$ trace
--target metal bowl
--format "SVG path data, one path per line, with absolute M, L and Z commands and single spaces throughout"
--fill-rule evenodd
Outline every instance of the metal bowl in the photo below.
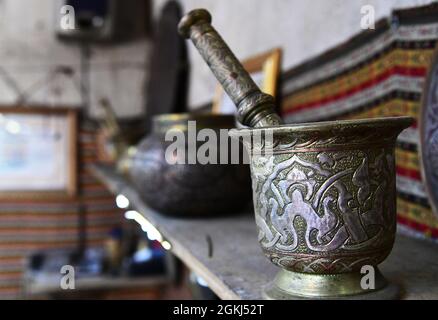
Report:
M 136 186 L 147 204 L 163 214 L 175 216 L 206 216 L 232 214 L 243 210 L 249 204 L 251 197 L 251 179 L 248 165 L 240 164 L 219 164 L 223 151 L 229 152 L 231 144 L 227 134 L 222 134 L 222 143 L 227 142 L 229 147 L 221 149 L 219 138 L 217 143 L 217 154 L 218 164 L 200 164 L 195 158 L 196 164 L 189 164 L 188 156 L 195 154 L 205 142 L 201 141 L 193 142 L 193 135 L 197 135 L 202 129 L 212 130 L 219 137 L 221 129 L 227 129 L 234 128 L 235 121 L 233 116 L 206 114 L 169 114 L 157 116 L 153 119 L 153 133 L 138 144 L 137 151 L 130 162 L 129 176 Z M 166 133 L 178 131 L 184 138 L 185 157 L 184 164 L 171 164 L 166 158 L 166 151 L 175 140 L 165 141 L 166 134 Z M 197 128 L 192 128 L 195 123 Z

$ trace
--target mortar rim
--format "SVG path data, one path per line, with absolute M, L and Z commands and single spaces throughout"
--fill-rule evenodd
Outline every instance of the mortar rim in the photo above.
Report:
M 251 128 L 231 129 L 229 133 L 230 136 L 242 136 L 251 135 L 256 132 L 260 132 L 270 130 L 275 134 L 302 133 L 316 132 L 320 133 L 329 132 L 333 133 L 338 132 L 352 132 L 364 129 L 368 127 L 369 129 L 386 128 L 386 129 L 393 128 L 399 129 L 400 131 L 411 126 L 415 118 L 407 116 L 399 116 L 395 117 L 388 117 L 370 118 L 346 120 L 337 120 L 329 121 L 311 122 L 292 124 L 286 124 L 277 126 L 273 126 L 256 128 Z

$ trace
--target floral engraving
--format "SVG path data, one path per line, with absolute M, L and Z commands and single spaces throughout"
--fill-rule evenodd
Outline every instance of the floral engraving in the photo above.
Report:
M 436 214 L 438 211 L 438 192 L 436 191 L 438 187 L 438 63 L 437 65 L 438 57 L 435 57 L 434 61 L 431 65 L 431 69 L 429 75 L 424 96 L 424 101 L 421 118 L 421 123 L 420 127 L 421 131 L 421 143 L 422 163 L 424 171 L 424 175 L 423 175 L 431 205 Z
M 300 265 L 297 271 L 308 272 L 319 272 L 323 269 L 328 272 L 344 272 L 368 262 L 377 263 L 386 256 L 385 250 L 392 245 L 393 238 L 388 236 L 395 227 L 395 214 L 390 214 L 393 204 L 394 180 L 391 174 L 394 159 L 391 148 L 382 147 L 368 152 L 358 150 L 354 156 L 349 152 L 332 152 L 328 151 L 285 154 L 282 160 L 274 163 L 273 158 L 253 157 L 252 170 L 255 194 L 256 220 L 259 230 L 259 240 L 264 250 L 276 264 L 294 269 Z M 376 251 L 366 258 L 357 255 L 359 251 Z

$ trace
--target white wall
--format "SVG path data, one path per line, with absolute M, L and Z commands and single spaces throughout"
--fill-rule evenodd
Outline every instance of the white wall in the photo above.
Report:
M 33 104 L 41 104 L 53 106 L 62 105 L 81 105 L 80 84 L 80 64 L 81 58 L 79 45 L 68 45 L 56 39 L 54 31 L 54 25 L 60 17 L 55 10 L 56 0 L 0 0 L 0 72 L 0 92 L 0 105 L 17 103 L 18 92 L 29 92 L 26 103 Z M 102 97 L 109 97 L 117 109 L 118 114 L 122 116 L 133 116 L 143 111 L 143 87 L 145 75 L 145 67 L 148 50 L 147 39 L 110 47 L 95 46 L 91 47 L 90 72 L 91 110 L 93 115 L 99 113 L 96 102 Z M 73 76 L 53 75 L 53 70 L 60 66 L 68 66 L 74 70 Z M 18 87 L 16 91 L 5 82 L 5 71 Z
M 277 46 L 283 47 L 284 53 L 283 68 L 288 68 L 323 51 L 344 41 L 361 30 L 360 25 L 361 16 L 360 7 L 368 3 L 375 7 L 376 19 L 389 15 L 392 9 L 430 3 L 434 1 L 420 0 L 270 0 L 182 0 L 185 12 L 202 6 L 212 12 L 213 24 L 227 42 L 238 58 L 242 59 Z M 205 103 L 212 99 L 216 83 L 210 72 L 192 45 L 190 45 L 190 56 L 192 64 L 190 99 L 190 105 L 195 106 Z
M 185 11 L 203 6 L 212 12 L 214 25 L 223 36 L 237 56 L 242 59 L 279 45 L 284 48 L 283 68 L 288 68 L 343 41 L 360 30 L 361 6 L 368 3 L 375 6 L 377 18 L 388 15 L 393 7 L 397 8 L 433 2 L 427 0 L 230 0 L 181 0 Z M 6 80 L 10 77 L 17 87 L 17 91 L 30 93 L 27 102 L 31 104 L 66 105 L 81 105 L 81 98 L 79 89 L 80 73 L 80 50 L 78 46 L 64 44 L 56 39 L 53 29 L 55 0 L 0 0 L 0 105 L 17 103 L 17 92 Z M 101 47 L 93 46 L 91 61 L 91 109 L 93 116 L 100 113 L 96 106 L 99 98 L 106 97 L 110 98 L 119 115 L 124 117 L 137 115 L 142 112 L 144 104 L 144 82 L 147 77 L 147 60 L 150 50 L 149 41 L 145 39 L 140 41 L 109 47 Z M 208 102 L 212 99 L 216 83 L 212 75 L 191 44 L 189 44 L 192 67 L 191 76 L 190 105 L 195 106 Z M 53 76 L 53 70 L 58 66 L 70 66 L 75 72 L 71 77 L 62 75 Z M 165 0 L 155 0 L 154 17 L 157 17 Z

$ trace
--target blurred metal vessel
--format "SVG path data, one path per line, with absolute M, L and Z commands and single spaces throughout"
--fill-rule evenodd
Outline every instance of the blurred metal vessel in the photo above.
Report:
M 205 142 L 193 141 L 194 136 L 189 138 L 189 134 L 198 134 L 200 130 L 205 129 L 213 130 L 216 136 L 220 137 L 220 129 L 229 129 L 234 127 L 234 117 L 227 115 L 199 114 L 168 114 L 153 117 L 153 132 L 138 144 L 137 150 L 130 160 L 129 171 L 129 176 L 140 192 L 143 198 L 151 208 L 155 209 L 164 214 L 176 216 L 208 216 L 220 214 L 232 214 L 243 210 L 248 204 L 251 198 L 251 184 L 249 166 L 244 164 L 232 164 L 227 160 L 227 164 L 201 164 L 195 159 L 196 164 L 188 164 L 189 153 L 196 156 L 199 149 Z M 183 147 L 185 151 L 182 159 L 180 154 L 170 154 L 170 158 L 175 157 L 181 158 L 166 159 L 166 149 L 176 142 L 165 140 L 166 133 L 173 130 L 181 134 L 183 138 Z M 217 159 L 220 159 L 222 152 L 227 151 L 227 159 L 231 154 L 231 142 L 225 133 L 226 142 L 218 138 L 215 144 L 217 151 Z M 227 148 L 221 147 L 220 142 L 228 143 Z M 196 128 L 190 129 L 188 128 L 196 123 Z M 173 164 L 169 162 L 178 160 L 181 162 Z

